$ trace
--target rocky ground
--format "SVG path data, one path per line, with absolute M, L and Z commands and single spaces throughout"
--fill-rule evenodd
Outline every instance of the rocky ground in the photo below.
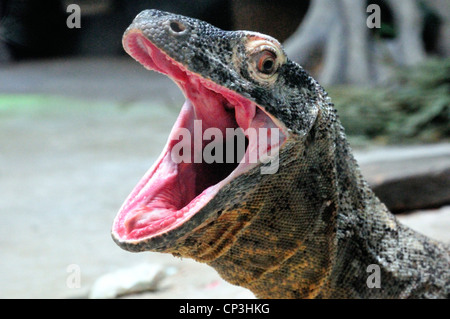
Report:
M 221 280 L 214 270 L 193 261 L 155 253 L 134 254 L 123 251 L 114 244 L 109 235 L 112 221 L 121 204 L 140 178 L 158 156 L 163 146 L 183 99 L 176 86 L 164 77 L 146 71 L 129 59 L 87 59 L 31 62 L 1 66 L 0 75 L 0 298 L 58 298 L 105 297 L 126 292 L 124 288 L 152 291 L 126 297 L 153 298 L 248 298 L 253 297 L 247 290 L 232 286 Z M 441 170 L 450 167 L 450 144 L 408 148 L 400 147 L 360 150 L 356 153 L 368 178 L 375 183 L 383 176 L 382 171 L 392 162 L 396 174 L 404 170 L 409 177 L 419 161 L 421 173 L 433 167 Z M 434 238 L 450 242 L 450 207 L 412 213 L 398 217 L 406 224 Z M 123 287 L 111 286 L 109 279 L 101 276 L 112 273 Z M 129 277 L 126 273 L 143 274 L 144 279 Z

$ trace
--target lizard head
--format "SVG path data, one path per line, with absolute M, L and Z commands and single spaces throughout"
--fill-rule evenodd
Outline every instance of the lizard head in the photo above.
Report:
M 186 99 L 165 147 L 157 161 L 144 176 L 123 204 L 114 222 L 112 232 L 113 238 L 122 248 L 133 251 L 151 250 L 169 252 L 191 256 L 195 254 L 192 249 L 183 253 L 181 249 L 200 245 L 192 234 L 208 232 L 206 225 L 218 224 L 209 242 L 220 241 L 218 237 L 231 238 L 228 234 L 239 231 L 252 217 L 251 196 L 278 175 L 278 167 L 271 173 L 264 173 L 262 169 L 270 167 L 274 158 L 290 162 L 289 156 L 284 154 L 293 142 L 307 133 L 315 121 L 318 112 L 316 88 L 318 84 L 298 65 L 288 59 L 279 42 L 271 37 L 254 32 L 242 31 L 224 31 L 202 21 L 155 10 L 145 10 L 138 15 L 123 36 L 123 45 L 127 53 L 148 69 L 162 73 L 171 78 L 182 90 Z M 234 154 L 239 153 L 240 145 L 244 147 L 240 156 Z M 206 154 L 212 157 L 213 161 L 206 159 Z

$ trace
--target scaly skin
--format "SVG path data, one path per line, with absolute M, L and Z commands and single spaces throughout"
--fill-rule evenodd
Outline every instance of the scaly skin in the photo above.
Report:
M 279 45 L 277 41 L 267 36 L 247 31 L 223 31 L 201 21 L 155 10 L 147 10 L 138 15 L 125 34 L 124 39 L 133 32 L 141 34 L 169 57 L 190 71 L 257 104 L 281 122 L 289 133 L 286 141 L 280 149 L 279 171 L 275 174 L 261 175 L 258 166 L 239 176 L 223 187 L 204 207 L 181 226 L 158 236 L 131 241 L 123 240 L 113 232 L 113 238 L 122 248 L 132 251 L 157 251 L 195 259 L 214 267 L 223 278 L 233 284 L 248 288 L 259 298 L 449 298 L 449 247 L 419 234 L 400 224 L 372 192 L 364 179 L 354 159 L 333 105 L 323 88 L 298 65 L 281 54 L 279 67 L 275 76 L 268 81 L 255 79 L 249 69 L 248 47 L 256 37 Z M 381 288 L 369 288 L 367 267 L 373 263 L 380 267 Z M 171 31 L 170 22 L 176 22 L 184 30 L 177 32 Z

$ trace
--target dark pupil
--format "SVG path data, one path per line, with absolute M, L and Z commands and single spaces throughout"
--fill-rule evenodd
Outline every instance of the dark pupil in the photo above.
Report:
M 271 70 L 273 66 L 273 61 L 269 59 L 268 58 L 265 62 L 264 60 L 263 66 L 263 70 L 266 71 L 271 71 Z

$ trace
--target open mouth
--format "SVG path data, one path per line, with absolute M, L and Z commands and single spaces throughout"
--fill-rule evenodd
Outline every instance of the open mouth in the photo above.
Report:
M 128 197 L 122 206 L 113 224 L 112 234 L 118 241 L 135 242 L 156 237 L 181 226 L 204 207 L 222 188 L 238 176 L 261 164 L 264 158 L 276 156 L 280 147 L 286 140 L 287 133 L 282 124 L 268 114 L 254 102 L 191 71 L 159 49 L 138 30 L 130 30 L 124 38 L 124 47 L 130 55 L 148 69 L 162 73 L 170 77 L 182 90 L 186 98 L 185 102 L 170 134 L 167 143 L 158 160 L 144 176 Z M 216 161 L 205 160 L 204 155 L 208 149 L 214 157 Z M 214 139 L 208 132 L 215 132 Z M 278 130 L 277 135 L 273 134 L 274 130 Z M 231 138 L 229 132 L 234 132 Z M 213 142 L 215 147 L 211 148 Z

